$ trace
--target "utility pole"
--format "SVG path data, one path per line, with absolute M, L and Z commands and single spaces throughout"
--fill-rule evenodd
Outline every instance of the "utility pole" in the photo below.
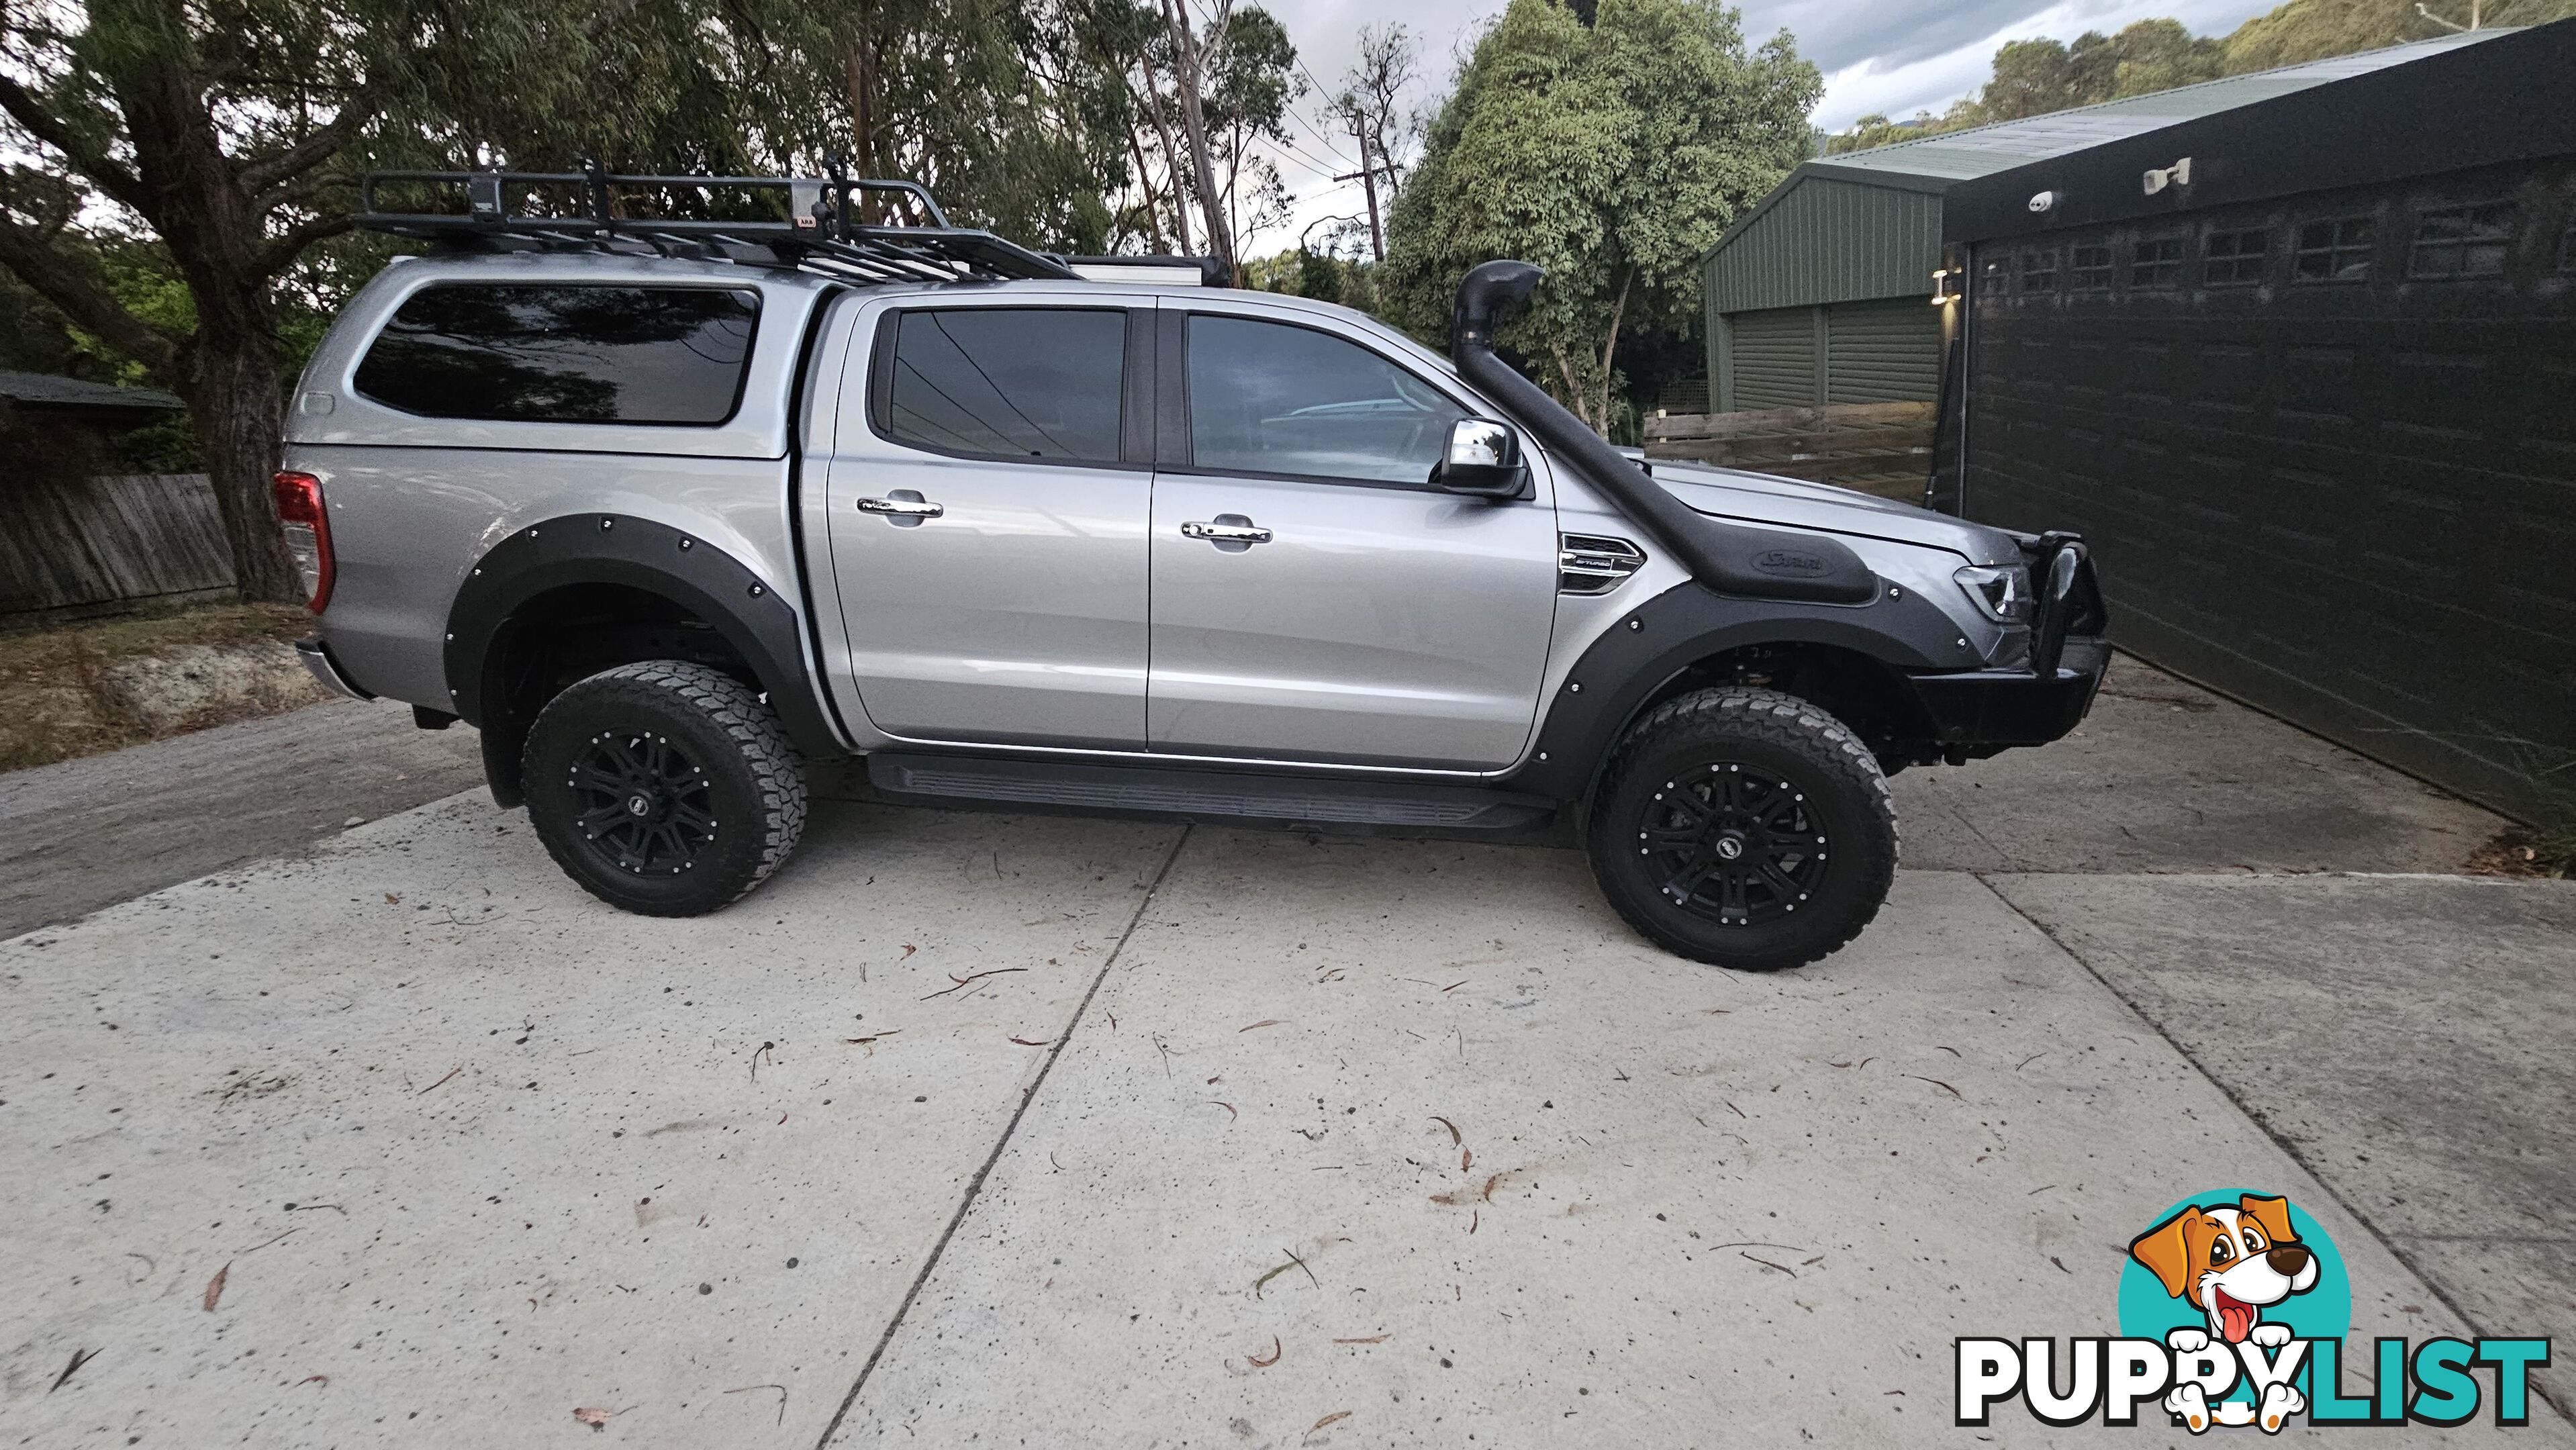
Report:
M 1362 168 L 1358 171 L 1336 175 L 1331 178 L 1335 182 L 1359 180 L 1363 183 L 1367 200 L 1367 214 L 1369 219 L 1373 259 L 1382 262 L 1385 257 L 1382 226 L 1377 188 L 1377 177 L 1383 172 L 1391 178 L 1397 168 L 1391 164 L 1370 164 L 1371 150 L 1367 134 L 1363 131 L 1359 136 Z
M 1365 26 L 1360 35 L 1360 56 L 1326 110 L 1348 128 L 1361 151 L 1359 170 L 1332 178 L 1336 181 L 1361 180 L 1366 190 L 1373 259 L 1382 262 L 1385 256 L 1383 215 L 1378 192 L 1378 178 L 1382 172 L 1392 190 L 1400 170 L 1388 153 L 1388 132 L 1396 127 L 1396 106 L 1399 97 L 1414 78 L 1414 40 L 1400 23 L 1389 27 Z

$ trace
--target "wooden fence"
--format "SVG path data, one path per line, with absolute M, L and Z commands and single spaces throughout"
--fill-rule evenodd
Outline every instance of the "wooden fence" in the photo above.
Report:
M 210 483 L 205 475 L 137 475 L 58 478 L 35 471 L 0 476 L 0 618 L 129 601 L 221 597 L 234 585 L 230 555 Z
M 1930 468 L 1935 409 L 1930 402 L 1896 402 L 1784 408 L 1750 412 L 1657 416 L 1644 420 L 1645 450 L 1650 457 L 1697 461 L 1786 477 L 1831 483 L 1888 498 L 1920 502 Z

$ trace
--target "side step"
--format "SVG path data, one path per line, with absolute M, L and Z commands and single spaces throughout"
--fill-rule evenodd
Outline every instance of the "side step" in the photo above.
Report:
M 1095 813 L 1133 813 L 1165 817 L 1324 826 L 1478 832 L 1525 832 L 1545 827 L 1554 819 L 1555 806 L 1544 797 L 1473 787 L 977 757 L 879 752 L 865 758 L 871 786 L 888 798 L 914 803 L 966 800 Z

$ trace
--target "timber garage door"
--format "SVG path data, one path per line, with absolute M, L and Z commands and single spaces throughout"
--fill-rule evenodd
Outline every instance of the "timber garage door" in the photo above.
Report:
M 1793 406 L 1809 406 L 1817 403 L 1814 312 L 1812 308 L 1798 307 L 1731 315 L 1735 388 L 1732 407 L 1744 411 Z
M 1973 518 L 2022 529 L 2079 529 L 2095 547 L 2119 645 L 2351 746 L 2526 818 L 2567 820 L 2576 808 L 2576 346 L 2576 164 L 2563 160 L 1981 244 L 1968 376 L 1964 510 Z
M 1911 401 L 1932 401 L 1936 396 L 1941 339 L 1939 310 L 1922 297 L 1833 304 L 1827 308 L 1827 404 Z

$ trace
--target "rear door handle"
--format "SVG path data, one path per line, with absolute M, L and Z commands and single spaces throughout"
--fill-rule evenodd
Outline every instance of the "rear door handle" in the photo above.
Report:
M 895 490 L 887 497 L 859 497 L 855 505 L 862 511 L 887 516 L 889 522 L 901 526 L 917 526 L 921 520 L 942 517 L 945 509 L 940 503 L 924 501 L 916 490 Z
M 1185 537 L 1210 541 L 1222 546 L 1230 544 L 1240 547 L 1269 542 L 1275 537 L 1270 529 L 1255 525 L 1245 516 L 1234 514 L 1222 514 L 1213 521 L 1186 521 L 1179 528 Z

